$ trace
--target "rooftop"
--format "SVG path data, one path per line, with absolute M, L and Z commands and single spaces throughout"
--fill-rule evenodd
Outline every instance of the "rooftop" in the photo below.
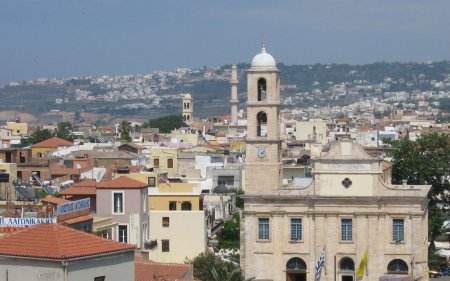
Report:
M 122 251 L 135 249 L 133 245 L 125 244 L 106 239 L 70 228 L 56 224 L 39 224 L 20 231 L 0 237 L 0 255 L 7 256 L 14 256 L 60 260 L 65 260 L 75 258 Z
M 38 143 L 32 145 L 32 148 L 56 148 L 62 146 L 72 146 L 74 145 L 73 142 L 68 141 L 57 137 L 53 137 L 51 138 Z
M 135 257 L 135 281 L 154 281 L 165 280 L 169 281 L 184 280 L 193 280 L 192 275 L 193 270 L 192 265 L 186 264 L 163 263 L 159 263 L 144 259 L 140 257 Z
M 148 184 L 135 180 L 125 176 L 122 176 L 118 178 L 113 180 L 104 182 L 97 185 L 97 189 L 140 189 L 147 188 Z

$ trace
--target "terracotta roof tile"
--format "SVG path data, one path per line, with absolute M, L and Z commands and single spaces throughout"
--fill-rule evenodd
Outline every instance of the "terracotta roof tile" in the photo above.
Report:
M 71 201 L 66 199 L 50 196 L 52 195 L 48 195 L 40 201 L 53 204 L 59 204 L 71 202 Z
M 93 180 L 87 180 L 76 183 L 72 186 L 71 187 L 64 190 L 59 193 L 61 195 L 96 195 L 96 190 L 97 182 Z
M 20 231 L 0 237 L 0 255 L 17 256 L 35 258 L 41 258 L 61 260 L 94 255 L 135 249 L 133 245 L 125 244 L 102 238 L 94 235 L 56 224 L 39 224 Z
M 77 187 L 72 186 L 72 187 L 66 189 L 60 192 L 59 195 L 96 195 L 96 187 L 85 186 Z
M 165 280 L 169 281 L 184 280 L 194 280 L 192 276 L 192 272 L 193 270 L 192 265 L 186 264 L 164 263 L 159 263 L 144 259 L 140 257 L 135 257 L 135 281 L 154 281 Z
M 57 137 L 53 137 L 51 138 L 38 143 L 32 145 L 32 148 L 56 148 L 62 146 L 73 146 L 73 142 L 68 141 Z
M 123 176 L 116 179 L 98 184 L 96 189 L 141 189 L 146 188 L 149 186 L 148 185 L 144 183 L 130 178 L 125 176 Z

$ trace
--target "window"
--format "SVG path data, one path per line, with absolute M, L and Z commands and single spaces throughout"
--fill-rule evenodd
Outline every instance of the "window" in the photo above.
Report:
M 149 177 L 148 179 L 148 183 L 149 187 L 156 187 L 156 178 L 154 177 Z
M 387 269 L 389 274 L 408 274 L 408 265 L 403 260 L 397 259 L 393 259 L 388 265 Z
M 259 79 L 257 83 L 258 91 L 258 101 L 262 101 L 266 100 L 266 88 L 267 90 L 266 84 L 266 80 L 262 78 L 260 79 Z
M 293 218 L 292 220 L 291 218 L 291 240 L 293 241 L 297 241 L 302 239 L 302 220 L 297 218 Z
M 156 157 L 153 161 L 153 166 L 157 168 L 158 166 L 159 168 L 159 159 L 157 158 Z
M 261 112 L 258 113 L 256 117 L 257 119 L 257 136 L 262 137 L 267 137 L 267 115 L 266 113 L 261 111 Z
M 177 209 L 177 202 L 175 201 L 170 201 L 169 204 L 169 210 L 172 211 L 176 211 Z
M 352 239 L 352 219 L 342 219 L 341 222 L 341 240 L 344 241 L 351 241 Z
M 183 201 L 181 205 L 181 209 L 184 210 L 192 210 L 192 206 L 191 202 L 187 201 Z
M 259 227 L 258 239 L 265 240 L 266 240 L 270 239 L 269 232 L 269 218 L 260 218 L 258 219 Z
M 234 186 L 234 176 L 218 176 L 218 185 L 230 186 Z
M 94 281 L 104 281 L 105 280 L 105 276 L 101 276 L 97 277 L 94 277 Z
M 170 158 L 168 159 L 167 160 L 167 167 L 169 168 L 173 168 L 173 160 L 174 159 Z
M 170 221 L 169 217 L 163 217 L 162 220 L 162 226 L 165 227 L 169 227 Z
M 394 219 L 393 222 L 393 240 L 397 242 L 402 241 L 404 241 L 404 220 L 402 219 Z
M 123 213 L 124 208 L 123 203 L 123 193 L 121 192 L 114 192 L 113 195 L 113 213 Z
M 119 225 L 119 242 L 126 243 L 127 243 L 128 239 L 127 238 L 127 225 Z
M 169 244 L 169 240 L 161 240 L 162 244 L 162 252 L 169 252 L 170 249 Z

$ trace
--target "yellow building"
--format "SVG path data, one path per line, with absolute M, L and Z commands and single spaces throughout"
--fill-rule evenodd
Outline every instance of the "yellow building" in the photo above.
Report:
M 28 135 L 28 124 L 23 122 L 6 122 L 6 124 L 4 127 L 11 130 L 12 132 L 12 136 L 23 136 Z
M 40 157 L 45 156 L 45 155 L 56 151 L 61 148 L 73 146 L 73 142 L 68 141 L 57 137 L 53 137 L 51 138 L 43 141 L 32 145 L 32 154 Z
M 202 204 L 201 195 L 201 189 L 197 184 L 181 183 L 165 183 L 153 188 L 149 188 L 148 204 L 149 208 L 150 243 L 146 248 L 150 260 L 161 262 L 183 263 L 187 259 L 191 259 L 201 253 L 206 252 L 207 233 L 205 215 Z
M 17 179 L 17 164 L 15 163 L 0 163 L 0 174 L 4 177 L 0 177 L 4 180 L 0 180 L 0 200 L 15 200 L 16 198 L 16 194 L 15 189 L 13 183 L 14 180 Z M 1 182 L 6 179 L 7 179 L 8 177 L 8 182 Z
M 197 184 L 185 183 L 162 183 L 155 190 L 151 189 L 149 193 L 149 202 L 148 206 L 150 211 L 154 210 L 163 211 L 177 211 L 184 210 L 197 211 L 202 210 L 201 190 Z
M 177 175 L 178 171 L 178 158 L 179 152 L 177 148 L 160 147 L 156 147 L 151 149 L 150 154 L 151 164 L 161 173 L 167 172 L 168 177 L 173 177 Z
M 176 139 L 179 143 L 197 145 L 198 143 L 198 135 L 196 131 L 195 130 L 187 129 L 180 129 L 178 130 L 174 130 L 171 132 L 172 138 L 172 139 Z

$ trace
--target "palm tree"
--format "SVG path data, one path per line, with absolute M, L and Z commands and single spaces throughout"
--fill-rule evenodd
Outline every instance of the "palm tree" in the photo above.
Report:
M 120 139 L 127 140 L 125 141 L 130 141 L 131 122 L 130 122 L 126 120 L 122 120 L 119 124 L 119 126 L 118 130 L 120 135 Z
M 230 271 L 226 268 L 218 272 L 215 267 L 212 267 L 211 272 L 213 278 L 214 279 L 210 281 L 250 281 L 254 280 L 254 278 L 244 279 L 241 272 L 240 268 L 236 268 Z

